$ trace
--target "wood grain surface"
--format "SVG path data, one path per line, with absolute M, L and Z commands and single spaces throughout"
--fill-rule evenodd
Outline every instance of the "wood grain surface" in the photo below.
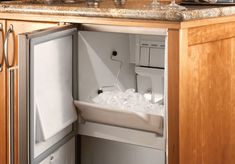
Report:
M 4 56 L 3 51 L 3 43 L 5 28 L 5 22 L 4 20 L 0 20 L 0 24 L 1 23 L 3 27 L 2 31 L 0 31 L 0 63 L 4 63 L 2 72 L 0 72 L 0 163 L 5 164 L 7 164 L 7 120 L 6 95 L 6 69 L 3 56 Z
M 169 30 L 168 41 L 168 46 L 169 44 L 168 51 L 168 164 L 179 164 L 179 112 L 179 54 L 180 34 L 178 30 Z
M 180 144 L 180 164 L 234 164 L 235 158 L 235 76 L 235 50 L 234 52 L 235 43 L 234 32 L 230 31 L 229 28 L 235 25 L 234 23 L 229 23 L 227 24 L 219 25 L 197 28 L 197 32 L 193 29 L 189 29 L 188 36 L 190 44 L 180 56 L 180 108 L 179 114 Z

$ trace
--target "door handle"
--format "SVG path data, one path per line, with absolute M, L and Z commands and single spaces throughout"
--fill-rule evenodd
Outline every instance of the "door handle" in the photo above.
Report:
M 3 56 L 3 50 L 0 50 L 1 55 L 0 56 L 2 56 L 2 58 L 0 58 L 0 72 L 2 72 L 3 68 L 3 63 L 4 59 L 3 61 L 4 57 L 3 59 L 4 54 Z M 3 26 L 0 22 L 0 31 L 2 39 L 3 42 Z
M 7 68 L 8 68 L 12 67 L 12 64 L 11 66 L 9 62 L 8 47 L 8 43 L 10 34 L 13 32 L 13 26 L 12 23 L 9 27 L 8 32 L 7 30 L 6 36 L 4 42 L 4 49 L 5 63 Z M 14 58 L 14 50 L 13 52 L 13 60 Z

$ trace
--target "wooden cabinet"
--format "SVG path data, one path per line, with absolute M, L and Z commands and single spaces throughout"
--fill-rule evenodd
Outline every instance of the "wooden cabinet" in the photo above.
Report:
M 9 37 L 7 38 L 8 42 L 8 52 L 7 54 L 8 58 L 8 62 L 10 67 L 6 66 L 5 61 L 4 64 L 3 69 L 0 73 L 0 113 L 1 111 L 0 118 L 0 154 L 1 164 L 5 164 L 9 163 L 11 159 L 14 159 L 14 164 L 18 164 L 19 157 L 18 154 L 18 141 L 19 135 L 18 137 L 19 132 L 18 121 L 18 66 L 18 34 L 37 30 L 52 27 L 58 25 L 55 23 L 50 23 L 18 21 L 8 21 L 0 20 L 0 22 L 3 26 L 3 32 L 0 33 L 0 51 L 3 52 L 3 37 L 6 39 L 7 35 L 3 36 L 4 30 L 7 33 L 11 25 L 13 27 L 12 32 L 9 31 Z M 10 75 L 10 71 L 8 70 L 12 70 L 14 78 L 11 80 L 15 80 L 12 82 L 14 85 L 13 89 L 9 94 Z M 10 108 L 12 108 L 13 114 L 12 112 L 13 120 L 14 121 L 10 121 Z M 11 136 L 9 135 L 13 135 L 12 144 L 10 144 L 11 140 Z M 0 62 L 2 58 L 2 54 L 0 52 Z M 12 96 L 12 104 L 9 99 Z M 10 122 L 15 125 L 10 126 Z M 13 93 L 14 95 L 9 95 Z M 9 156 L 13 155 L 13 157 Z M 10 104 L 13 106 L 8 105 Z M 14 145 L 12 146 L 9 145 Z
M 218 19 L 221 23 L 218 23 L 216 18 L 209 21 L 203 20 L 200 26 L 200 21 L 194 22 L 186 22 L 175 24 L 171 26 L 164 22 L 147 21 L 143 23 L 131 20 L 126 20 L 125 25 L 138 26 L 169 28 L 168 33 L 168 130 L 168 164 L 234 164 L 235 158 L 235 61 L 235 23 L 228 19 L 224 20 Z M 10 65 L 17 68 L 14 72 L 14 124 L 14 151 L 15 164 L 18 164 L 18 128 L 17 124 L 18 120 L 18 87 L 17 83 L 18 79 L 17 75 L 18 57 L 18 42 L 17 35 L 21 33 L 42 29 L 57 25 L 54 23 L 44 23 L 36 22 L 0 20 L 3 25 L 3 31 L 7 31 L 10 25 L 13 25 L 13 31 L 9 36 L 8 52 Z M 7 126 L 8 122 L 9 112 L 7 104 L 9 104 L 8 93 L 9 74 L 5 64 L 0 75 L 0 154 L 1 164 L 6 164 L 9 157 L 9 139 Z M 125 23 L 110 19 L 98 19 L 103 21 L 101 24 L 123 25 Z M 95 18 L 91 20 L 95 24 L 100 23 Z M 0 51 L 2 51 L 2 40 L 0 35 Z M 79 19 L 74 19 L 75 23 L 81 23 Z M 46 19 L 54 21 L 53 17 Z M 36 19 L 32 17 L 26 19 Z M 0 54 L 0 62 L 1 60 L 1 52 Z
M 188 37 L 184 39 L 186 45 L 183 52 L 180 55 L 180 92 L 179 101 L 180 105 L 179 112 L 179 136 L 180 164 L 234 164 L 235 158 L 235 75 L 235 31 L 233 30 L 235 27 L 235 23 L 228 23 L 212 25 L 188 29 L 183 31 L 184 35 Z
M 6 164 L 7 160 L 7 120 L 6 99 L 6 69 L 4 61 L 3 47 L 3 43 L 5 27 L 5 22 L 4 20 L 0 20 L 0 59 L 1 68 L 0 69 L 0 155 L 1 163 Z

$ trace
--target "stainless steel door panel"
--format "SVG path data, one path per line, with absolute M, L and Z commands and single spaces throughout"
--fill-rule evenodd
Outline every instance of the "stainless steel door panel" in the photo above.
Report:
M 19 148 L 20 164 L 31 164 L 38 163 L 45 157 L 50 154 L 76 134 L 74 129 L 67 135 L 57 143 L 50 148 L 46 150 L 39 156 L 35 160 L 34 155 L 34 141 L 35 136 L 34 131 L 35 131 L 34 108 L 34 83 L 33 79 L 34 71 L 34 65 L 33 61 L 34 55 L 34 46 L 40 44 L 44 43 L 69 36 L 73 40 L 71 41 L 72 45 L 72 66 L 73 74 L 72 85 L 73 99 L 78 99 L 77 94 L 77 85 L 76 87 L 77 75 L 76 71 L 77 69 L 77 29 L 73 26 L 62 26 L 60 27 L 52 28 L 19 35 L 19 134 Z M 46 63 L 41 63 L 42 67 Z M 57 52 L 49 51 L 52 53 L 56 53 Z

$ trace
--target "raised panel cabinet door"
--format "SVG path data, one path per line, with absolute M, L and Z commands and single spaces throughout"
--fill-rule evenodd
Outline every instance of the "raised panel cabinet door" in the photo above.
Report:
M 19 99 L 18 94 L 18 34 L 47 28 L 52 27 L 58 25 L 55 23 L 38 22 L 16 21 L 7 21 L 6 24 L 6 30 L 5 45 L 4 45 L 7 58 L 6 62 L 7 64 L 7 77 L 6 79 L 8 91 L 7 92 L 7 101 L 7 107 L 11 113 L 12 120 L 10 121 L 9 122 L 8 127 L 10 127 L 11 131 L 11 132 L 8 137 L 10 141 L 10 144 L 8 144 L 10 153 L 8 155 L 9 158 L 13 164 L 19 164 L 19 154 L 18 150 L 19 138 L 18 133 L 19 135 L 18 118 L 18 103 Z
M 0 20 L 0 160 L 2 164 L 7 164 L 7 124 L 6 99 L 6 70 L 4 62 L 3 45 L 4 34 L 5 28 L 5 20 Z
M 181 70 L 180 87 L 181 91 L 180 100 L 180 125 L 180 164 L 235 164 L 235 37 L 226 38 L 218 40 L 192 45 L 191 44 L 188 48 L 187 54 L 183 55 L 181 61 L 181 68 L 186 68 Z

